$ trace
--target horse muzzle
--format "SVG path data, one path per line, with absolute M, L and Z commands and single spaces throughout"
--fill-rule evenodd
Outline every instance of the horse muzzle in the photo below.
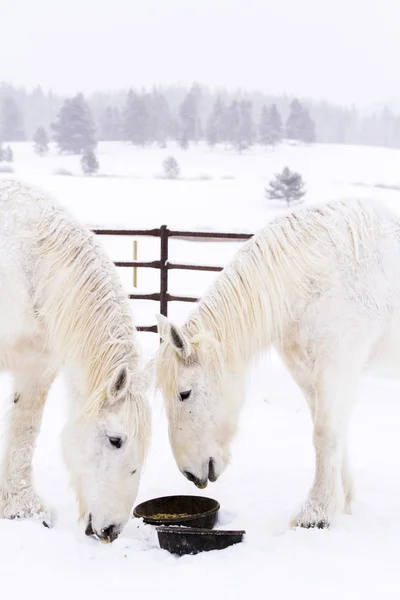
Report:
M 213 482 L 217 481 L 218 477 L 215 467 L 215 462 L 213 458 L 210 458 L 207 465 L 205 469 L 207 474 L 201 478 L 196 476 L 188 470 L 183 470 L 182 472 L 185 477 L 190 481 L 196 485 L 199 489 L 204 489 L 208 486 L 208 481 Z
M 102 528 L 100 532 L 95 531 L 92 524 L 92 517 L 90 513 L 88 523 L 86 527 L 85 534 L 90 537 L 93 537 L 104 543 L 110 543 L 116 540 L 122 530 L 117 526 L 113 524 L 108 526 L 109 527 Z

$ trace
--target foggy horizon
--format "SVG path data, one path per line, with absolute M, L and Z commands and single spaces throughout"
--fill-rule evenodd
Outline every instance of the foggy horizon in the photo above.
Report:
M 41 0 L 29 6 L 22 0 L 3 0 L 3 17 L 0 23 L 0 49 L 2 57 L 7 57 L 0 71 L 0 81 L 31 89 L 37 86 L 63 95 L 124 90 L 133 88 L 173 85 L 190 86 L 194 81 L 214 91 L 219 89 L 257 91 L 273 95 L 287 95 L 362 107 L 399 101 L 396 58 L 400 53 L 400 41 L 397 30 L 400 14 L 400 6 L 388 0 L 362 2 L 339 0 L 332 6 L 323 6 L 316 0 L 304 0 L 301 5 L 289 0 L 282 0 L 277 7 L 271 0 L 220 0 L 217 5 L 211 0 L 188 4 L 180 0 L 148 0 L 145 5 L 136 1 L 116 0 L 112 3 L 71 0 L 67 9 L 49 0 Z

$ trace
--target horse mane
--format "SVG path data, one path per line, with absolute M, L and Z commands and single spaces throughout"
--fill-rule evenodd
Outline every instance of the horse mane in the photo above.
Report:
M 322 205 L 297 208 L 292 212 L 276 218 L 244 244 L 230 263 L 217 277 L 195 308 L 182 330 L 194 348 L 196 357 L 201 366 L 217 385 L 226 382 L 226 374 L 241 376 L 251 361 L 269 348 L 272 343 L 279 346 L 283 343 L 284 330 L 289 321 L 297 318 L 298 311 L 310 299 L 320 293 L 332 283 L 332 273 L 338 269 L 338 265 L 361 263 L 373 252 L 374 233 L 378 233 L 381 226 L 373 203 L 336 201 Z M 155 362 L 156 370 L 156 385 L 162 392 L 167 403 L 174 401 L 177 390 L 179 369 L 182 361 L 171 343 L 162 343 Z
M 82 410 L 88 414 L 98 414 L 105 404 L 107 386 L 117 368 L 125 362 L 135 385 L 132 402 L 126 402 L 126 410 L 134 408 L 138 416 L 138 423 L 146 423 L 147 406 L 144 394 L 145 385 L 139 374 L 140 356 L 133 319 L 127 296 L 122 287 L 114 266 L 96 240 L 93 234 L 79 225 L 62 209 L 55 205 L 50 207 L 45 203 L 35 233 L 35 250 L 39 257 L 35 273 L 35 307 L 38 317 L 44 324 L 46 332 L 46 344 L 62 363 L 75 362 L 85 367 L 85 400 Z

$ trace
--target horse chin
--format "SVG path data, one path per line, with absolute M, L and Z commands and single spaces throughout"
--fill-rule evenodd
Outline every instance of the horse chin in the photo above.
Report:
M 203 489 L 207 488 L 208 482 L 208 481 L 204 482 L 195 482 L 195 486 L 199 489 L 203 490 Z

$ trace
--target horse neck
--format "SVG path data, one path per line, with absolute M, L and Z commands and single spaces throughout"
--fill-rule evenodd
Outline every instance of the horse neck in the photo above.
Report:
M 61 214 L 52 212 L 41 224 L 39 231 L 38 255 L 41 267 L 38 271 L 36 283 L 36 304 L 45 326 L 49 351 L 58 357 L 59 361 L 70 367 L 79 388 L 92 404 L 99 402 L 116 368 L 125 361 L 133 371 L 138 370 L 139 354 L 129 302 L 116 273 L 115 268 L 91 234 Z
M 194 341 L 198 339 L 199 347 L 203 347 L 204 351 L 214 355 L 215 367 L 241 374 L 254 357 L 269 347 L 274 342 L 281 337 L 281 331 L 286 314 L 286 309 L 283 295 L 277 288 L 275 279 L 268 263 L 268 256 L 262 239 L 257 238 L 244 245 L 232 262 L 217 278 L 207 293 L 201 300 L 185 327 L 186 334 Z M 210 337 L 218 342 L 214 345 L 207 341 Z
M 380 217 L 373 208 L 358 202 L 351 203 L 339 202 L 316 207 L 304 207 L 274 220 L 242 247 L 229 266 L 225 268 L 200 302 L 186 326 L 187 336 L 194 339 L 198 336 L 200 345 L 209 346 L 200 340 L 206 339 L 208 333 L 219 342 L 223 365 L 232 370 L 248 364 L 255 355 L 267 349 L 272 343 L 281 349 L 291 324 L 298 323 L 308 303 L 332 285 L 338 259 L 344 264 L 366 259 L 377 245 L 371 242 L 371 230 L 379 233 L 381 229 Z M 380 240 L 377 234 L 372 240 Z

